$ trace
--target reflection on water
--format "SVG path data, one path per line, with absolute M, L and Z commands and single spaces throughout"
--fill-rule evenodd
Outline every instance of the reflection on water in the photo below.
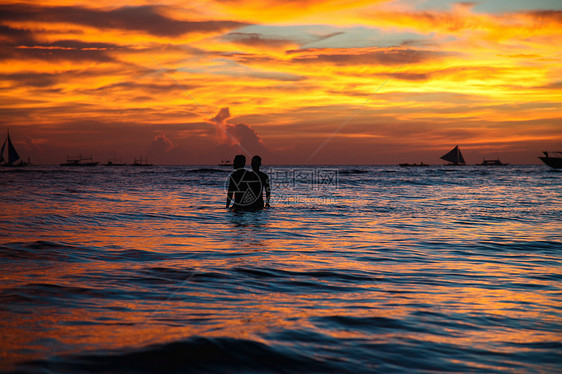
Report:
M 271 209 L 259 212 L 228 212 L 223 208 L 226 171 L 192 167 L 156 167 L 143 170 L 95 168 L 86 170 L 36 167 L 21 171 L 1 171 L 0 254 L 0 369 L 57 372 L 190 372 L 293 372 L 482 371 L 551 372 L 561 370 L 560 316 L 561 174 L 536 166 L 496 168 L 450 168 L 340 167 L 336 188 L 325 189 L 287 186 L 283 194 L 304 196 L 300 199 L 275 200 L 275 188 Z

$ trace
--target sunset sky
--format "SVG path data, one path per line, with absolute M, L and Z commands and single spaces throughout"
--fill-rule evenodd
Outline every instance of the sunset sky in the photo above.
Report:
M 438 158 L 458 144 L 469 164 L 497 156 L 509 163 L 536 163 L 543 150 L 562 151 L 562 1 L 485 0 L 472 3 L 440 0 L 416 1 L 293 0 L 137 1 L 133 0 L 91 1 L 0 1 L 0 131 L 2 142 L 8 129 L 19 154 L 37 164 L 59 164 L 69 155 L 91 154 L 101 163 L 113 157 L 128 162 L 141 155 L 158 164 L 215 164 L 238 153 L 261 154 L 266 164 L 395 164 L 402 162 L 443 163 Z

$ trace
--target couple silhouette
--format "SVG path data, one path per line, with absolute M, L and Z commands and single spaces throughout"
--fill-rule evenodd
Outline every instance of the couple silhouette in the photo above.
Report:
M 257 155 L 252 158 L 251 163 L 252 170 L 245 169 L 246 157 L 243 155 L 238 155 L 234 157 L 233 165 L 234 171 L 230 174 L 228 188 L 226 204 L 228 210 L 232 201 L 233 203 L 231 209 L 237 211 L 254 211 L 263 209 L 265 207 L 269 207 L 270 193 L 271 195 L 269 179 L 266 173 L 260 171 L 262 158 Z M 264 188 L 266 193 L 266 199 L 264 203 L 263 192 Z

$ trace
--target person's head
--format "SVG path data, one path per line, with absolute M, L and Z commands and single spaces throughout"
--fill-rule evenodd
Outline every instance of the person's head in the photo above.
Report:
M 254 155 L 251 161 L 251 163 L 252 169 L 257 171 L 258 170 L 260 169 L 261 164 L 262 160 L 260 156 L 258 155 Z
M 246 158 L 244 155 L 236 155 L 233 161 L 233 168 L 235 169 L 239 169 L 244 167 L 245 166 Z

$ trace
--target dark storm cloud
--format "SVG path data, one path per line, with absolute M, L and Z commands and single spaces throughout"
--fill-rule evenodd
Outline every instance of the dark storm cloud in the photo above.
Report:
M 228 21 L 183 21 L 170 18 L 159 13 L 159 8 L 154 6 L 123 7 L 112 10 L 102 10 L 92 9 L 76 6 L 61 6 L 45 7 L 26 4 L 5 4 L 0 6 L 0 22 L 4 23 L 8 21 L 25 21 L 65 23 L 94 27 L 100 29 L 119 29 L 145 32 L 157 36 L 166 36 L 173 37 L 192 32 L 217 32 L 224 31 L 247 25 L 247 23 Z

